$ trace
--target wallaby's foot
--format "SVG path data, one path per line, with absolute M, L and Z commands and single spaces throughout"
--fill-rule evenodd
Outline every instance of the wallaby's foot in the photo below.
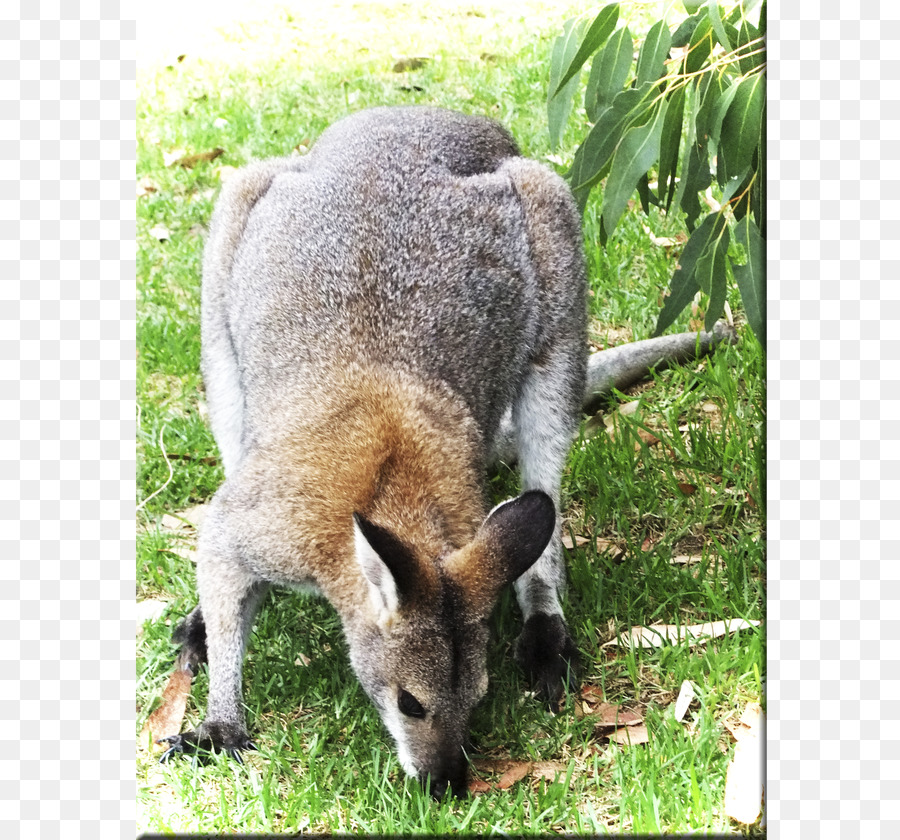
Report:
M 207 662 L 206 628 L 205 623 L 200 607 L 198 606 L 179 623 L 173 632 L 172 639 L 174 643 L 181 645 L 176 664 L 176 668 L 183 670 L 189 668 L 194 675 L 198 673 L 199 666 Z
M 536 692 L 552 709 L 556 708 L 565 688 L 573 691 L 577 687 L 578 651 L 561 616 L 535 612 L 526 622 L 516 644 L 516 659 L 526 672 Z
M 239 724 L 215 721 L 204 721 L 197 729 L 159 739 L 156 743 L 167 743 L 172 746 L 159 758 L 160 763 L 166 763 L 177 754 L 196 755 L 212 752 L 225 752 L 239 763 L 243 763 L 240 753 L 244 750 L 257 750 L 255 743 L 251 740 L 244 727 Z

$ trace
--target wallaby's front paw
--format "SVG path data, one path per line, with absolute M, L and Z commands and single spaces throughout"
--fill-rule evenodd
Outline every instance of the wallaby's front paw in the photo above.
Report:
M 159 759 L 160 763 L 166 763 L 177 754 L 196 755 L 212 752 L 225 752 L 239 763 L 243 763 L 240 753 L 244 750 L 258 750 L 256 746 L 242 726 L 232 723 L 204 721 L 197 729 L 159 739 L 157 743 L 167 743 L 171 745 Z
M 578 651 L 561 616 L 536 613 L 527 620 L 516 645 L 516 659 L 526 672 L 536 692 L 552 709 L 556 708 L 565 688 L 574 691 L 577 686 Z

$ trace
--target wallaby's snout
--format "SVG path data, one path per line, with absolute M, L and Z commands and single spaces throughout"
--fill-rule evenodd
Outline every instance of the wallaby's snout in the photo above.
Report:
M 347 638 L 354 667 L 397 745 L 400 761 L 407 773 L 418 778 L 435 798 L 442 798 L 449 788 L 456 796 L 465 794 L 467 761 L 463 749 L 471 713 L 487 689 L 488 618 L 501 590 L 538 560 L 556 529 L 555 507 L 549 496 L 541 491 L 529 491 L 493 509 L 467 544 L 435 559 L 425 557 L 390 529 L 355 513 L 354 518 L 356 559 L 369 585 L 370 620 L 357 622 Z
M 443 772 L 438 771 L 433 775 L 429 773 L 419 777 L 426 791 L 436 800 L 443 799 L 448 791 L 455 797 L 462 798 L 467 794 L 467 760 L 461 747 L 446 763 Z

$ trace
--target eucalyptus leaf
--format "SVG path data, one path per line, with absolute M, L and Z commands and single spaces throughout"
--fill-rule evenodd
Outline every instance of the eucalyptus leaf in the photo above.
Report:
M 551 99 L 558 94 L 560 90 L 573 79 L 590 56 L 602 46 L 614 29 L 619 17 L 619 4 L 610 4 L 600 11 L 585 33 L 583 38 L 575 51 L 570 52 L 567 47 L 565 58 L 565 66 L 560 68 L 560 75 L 555 84 L 551 83 L 549 87 Z
M 737 39 L 738 45 L 737 52 L 740 57 L 739 62 L 739 68 L 742 75 L 748 75 L 764 62 L 764 46 L 758 30 L 745 20 L 742 20 Z
M 580 31 L 584 24 L 584 19 L 573 18 L 565 21 L 563 34 L 556 39 L 551 52 L 549 88 L 558 92 L 548 99 L 548 124 L 551 146 L 554 150 L 558 147 L 572 108 L 572 100 L 579 80 L 574 75 L 567 84 L 559 89 L 558 81 L 577 51 Z
M 672 36 L 672 46 L 679 48 L 686 46 L 690 41 L 693 34 L 700 20 L 706 17 L 706 10 L 702 9 L 701 11 L 685 19 L 676 29 Z
M 606 108 L 610 106 L 617 95 L 622 92 L 632 64 L 633 56 L 633 38 L 626 25 L 612 34 L 601 51 L 597 53 L 593 61 L 585 96 L 585 107 L 589 119 L 596 121 L 598 115 Z
M 670 283 L 670 292 L 665 300 L 653 335 L 658 335 L 671 325 L 700 289 L 695 272 L 698 259 L 709 242 L 714 229 L 716 217 L 710 214 L 691 235 L 685 245 L 679 260 L 679 264 L 672 276 Z
M 732 272 L 739 288 L 744 309 L 750 326 L 760 343 L 765 349 L 766 333 L 765 246 L 764 238 L 748 213 L 735 227 L 735 238 L 744 248 L 747 262 L 743 265 L 732 265 Z
M 722 170 L 721 183 L 733 173 L 736 175 L 751 165 L 753 153 L 758 145 L 761 126 L 764 118 L 765 100 L 765 88 L 763 73 L 756 73 L 750 76 L 742 78 L 737 85 L 737 89 L 722 122 L 719 142 L 717 144 Z
M 716 299 L 718 287 L 725 288 L 726 276 L 726 261 L 728 245 L 730 240 L 729 228 L 724 213 L 721 212 L 710 216 L 715 220 L 709 239 L 697 260 L 695 270 L 697 282 L 703 292 L 712 298 Z M 724 293 L 721 298 L 724 302 Z
M 687 73 L 694 73 L 700 70 L 711 54 L 714 43 L 712 26 L 708 16 L 704 16 L 698 23 L 690 39 L 689 49 L 685 64 Z
M 636 70 L 636 81 L 638 85 L 644 82 L 656 82 L 665 72 L 665 61 L 668 56 L 672 41 L 672 36 L 664 20 L 659 20 L 649 31 L 639 53 Z
M 726 33 L 725 26 L 722 20 L 718 0 L 709 0 L 707 5 L 710 22 L 713 30 L 719 42 L 728 52 L 732 51 L 731 41 Z
M 661 204 L 665 204 L 668 211 L 676 192 L 675 178 L 677 173 L 680 143 L 682 136 L 686 94 L 686 87 L 682 86 L 677 88 L 670 94 L 668 107 L 663 126 L 661 140 L 658 176 L 658 193 Z M 665 202 L 668 194 L 668 203 Z
M 661 100 L 656 107 L 656 114 L 652 121 L 640 126 L 633 126 L 626 131 L 615 152 L 603 197 L 601 208 L 602 219 L 608 235 L 612 234 L 639 179 L 658 158 L 662 128 L 667 104 L 665 100 Z
M 568 175 L 573 191 L 596 183 L 602 176 L 626 130 L 631 126 L 644 124 L 651 118 L 656 97 L 654 86 L 648 83 L 639 88 L 624 90 L 614 99 L 612 105 L 601 113 L 595 124 L 575 154 L 575 159 Z

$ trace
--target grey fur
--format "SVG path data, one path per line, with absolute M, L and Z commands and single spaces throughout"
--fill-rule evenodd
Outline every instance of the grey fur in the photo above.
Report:
M 558 525 L 560 477 L 585 390 L 586 335 L 585 274 L 578 213 L 565 182 L 544 167 L 520 157 L 510 134 L 491 120 L 430 108 L 378 108 L 352 115 L 328 129 L 306 157 L 265 161 L 248 167 L 226 185 L 215 211 L 203 269 L 202 358 L 211 422 L 225 464 L 226 482 L 215 497 L 197 553 L 200 608 L 191 626 L 205 628 L 211 680 L 207 718 L 196 732 L 171 737 L 172 752 L 210 746 L 236 753 L 248 744 L 241 706 L 241 661 L 254 612 L 269 584 L 312 587 L 330 599 L 340 613 L 354 669 L 396 740 L 405 769 L 434 783 L 433 793 L 465 785 L 463 745 L 470 711 L 486 689 L 486 620 L 500 587 L 524 570 L 515 587 L 527 623 L 516 654 L 549 700 L 559 696 L 576 654 L 558 605 L 564 576 Z M 460 485 L 477 475 L 467 498 L 411 500 L 406 514 L 393 506 L 384 548 L 369 544 L 347 515 L 336 531 L 307 520 L 329 494 L 351 493 L 322 473 L 329 461 L 317 453 L 324 434 L 354 440 L 376 393 L 414 394 L 405 434 L 435 454 L 461 458 Z M 485 517 L 483 477 L 503 417 L 512 417 L 525 491 L 534 490 Z M 408 689 L 428 712 L 420 721 L 398 710 L 397 690 Z M 491 573 L 462 563 L 477 547 L 499 565 Z M 359 493 L 377 521 L 384 489 L 377 485 Z M 401 572 L 408 568 L 430 598 L 417 600 Z M 310 455 L 297 461 L 291 446 L 305 441 Z M 385 431 L 370 444 L 389 448 Z

